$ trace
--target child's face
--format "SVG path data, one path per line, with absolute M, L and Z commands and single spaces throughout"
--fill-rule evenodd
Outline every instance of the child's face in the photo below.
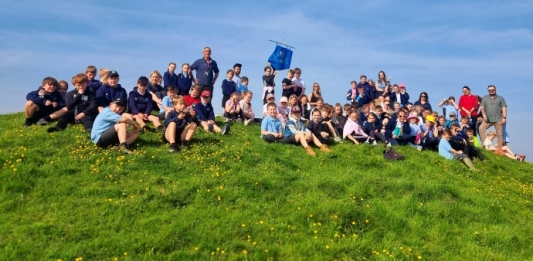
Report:
M 321 113 L 322 117 L 325 118 L 329 117 L 328 111 L 327 113 L 325 110 L 322 110 Z
M 287 74 L 287 78 L 292 79 L 294 75 L 294 74 L 289 71 Z
M 411 111 L 413 107 L 413 105 L 411 104 L 409 104 L 406 106 L 409 111 Z
M 367 106 L 362 109 L 363 113 L 368 114 L 370 112 L 370 108 Z
M 176 66 L 174 64 L 170 64 L 168 68 L 168 70 L 170 73 L 174 73 Z
M 466 119 L 461 119 L 460 123 L 461 121 L 461 124 L 466 125 L 468 124 L 468 120 Z
M 455 121 L 456 120 L 456 116 L 455 115 L 451 115 L 449 116 L 451 121 Z
M 250 103 L 251 99 L 252 99 L 252 95 L 250 94 L 246 94 L 244 98 L 245 102 Z
M 442 134 L 442 138 L 448 141 L 449 141 L 451 137 L 449 136 L 451 135 L 446 134 Z
M 487 135 L 487 137 L 490 141 L 495 140 L 493 139 L 497 136 L 493 135 Z
M 242 81 L 241 83 L 246 86 L 248 85 L 248 81 Z
M 397 93 L 399 92 L 399 88 L 396 86 L 394 86 L 393 89 L 394 92 Z
M 397 103 L 394 104 L 394 109 L 395 111 L 399 111 L 400 107 L 401 106 Z
M 376 119 L 372 116 L 371 116 L 367 118 L 367 121 L 371 123 L 373 123 L 375 120 Z
M 374 111 L 375 110 L 375 106 L 374 102 L 370 102 L 372 103 L 369 103 L 369 109 L 370 111 Z
M 78 83 L 74 85 L 75 89 L 77 90 L 81 90 L 85 91 L 87 86 L 87 83 L 83 82 L 85 83 Z
M 95 72 L 86 72 L 86 75 L 89 81 L 92 81 L 95 77 Z
M 167 91 L 167 96 L 172 99 L 173 98 L 177 95 L 177 92 L 173 91 Z
M 174 105 L 174 109 L 179 112 L 182 112 L 185 108 L 185 104 L 183 103 L 177 103 Z
M 361 84 L 365 84 L 367 80 L 365 77 L 361 77 L 363 78 L 360 78 L 360 82 Z
M 307 97 L 302 97 L 301 102 L 303 104 L 307 104 L 308 102 Z
M 283 108 L 287 107 L 287 102 L 280 102 L 280 106 Z
M 439 122 L 442 127 L 445 123 L 445 119 L 441 118 L 440 120 L 439 118 Z
M 341 115 L 342 113 L 342 111 L 340 107 L 336 107 L 335 110 L 335 114 L 337 115 Z
M 300 73 L 294 73 L 294 78 L 299 79 L 300 77 Z
M 358 93 L 360 94 L 364 94 L 364 88 L 358 88 Z
M 266 102 L 270 103 L 274 103 L 275 102 L 275 98 L 271 98 L 266 100 L 268 101 Z
M 234 73 L 232 72 L 228 72 L 227 75 L 227 79 L 230 80 L 233 78 Z
M 318 109 L 322 109 L 323 107 L 323 101 L 319 100 L 318 102 L 317 100 L 316 106 Z
M 138 92 L 140 93 L 144 93 L 146 89 L 146 86 L 140 85 L 142 84 L 137 84 Z
M 473 138 L 473 132 L 467 132 L 467 135 L 470 140 L 474 139 Z
M 236 102 L 238 100 L 238 96 L 236 95 L 232 95 L 231 98 L 233 101 L 234 102 Z
M 312 117 L 314 122 L 316 122 L 316 123 L 320 121 L 321 115 L 322 114 L 318 111 L 314 111 Z
M 108 84 L 111 86 L 115 86 L 117 85 L 119 81 L 119 77 L 110 77 L 108 80 Z
M 295 99 L 294 97 L 290 99 L 289 102 L 292 106 L 296 105 L 297 103 L 296 97 Z
M 206 104 L 209 103 L 210 99 L 210 97 L 201 97 L 201 99 L 202 103 Z
M 351 83 L 351 87 L 352 89 L 356 89 L 357 87 L 358 86 L 354 83 Z
M 351 113 L 349 116 L 349 117 L 353 122 L 357 122 L 357 114 L 355 113 Z
M 55 85 L 47 83 L 45 84 L 44 84 L 43 88 L 45 92 L 50 93 L 54 92 L 56 88 Z
M 300 119 L 301 114 L 298 110 L 298 112 L 294 112 L 292 113 L 292 117 L 295 119 Z
M 64 94 L 67 92 L 68 88 L 69 87 L 63 84 L 58 84 L 60 85 L 58 89 L 59 93 Z
M 417 124 L 417 119 L 416 118 L 412 118 L 408 121 L 412 124 Z
M 189 65 L 186 64 L 182 66 L 182 72 L 186 74 L 189 72 Z
M 438 112 L 433 112 L 432 115 L 436 118 L 438 118 L 439 114 L 438 116 Z
M 268 109 L 268 114 L 273 118 L 275 118 L 277 113 L 277 110 L 275 106 L 269 106 Z
M 157 83 L 158 81 L 158 76 L 156 74 L 152 74 L 150 77 L 150 82 L 153 83 Z
M 265 74 L 266 76 L 270 76 L 271 74 L 271 69 L 269 68 L 265 70 Z
M 111 111 L 115 112 L 113 113 L 121 114 L 124 109 L 124 107 L 116 104 L 117 103 L 111 103 L 109 107 Z
M 198 97 L 198 90 L 196 89 L 191 89 L 191 97 L 195 98 Z

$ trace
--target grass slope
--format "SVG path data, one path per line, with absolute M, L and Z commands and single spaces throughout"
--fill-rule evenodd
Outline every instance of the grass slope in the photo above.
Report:
M 0 115 L 0 161 L 2 165 L 0 177 L 0 260 L 188 260 L 512 260 L 530 260 L 533 255 L 532 197 L 533 187 L 533 166 L 487 153 L 488 163 L 476 163 L 481 172 L 471 172 L 459 162 L 443 160 L 437 153 L 418 152 L 408 147 L 397 147 L 407 158 L 401 162 L 387 162 L 382 159 L 382 147 L 358 146 L 346 143 L 331 146 L 333 152 L 326 154 L 317 150 L 317 158 L 308 157 L 302 147 L 266 144 L 259 139 L 259 127 L 234 124 L 230 135 L 223 137 L 199 131 L 190 150 L 171 155 L 160 141 L 160 134 L 145 132 L 134 146 L 135 154 L 127 156 L 115 151 L 96 149 L 80 126 L 70 127 L 64 132 L 48 134 L 45 127 L 22 128 L 23 114 Z

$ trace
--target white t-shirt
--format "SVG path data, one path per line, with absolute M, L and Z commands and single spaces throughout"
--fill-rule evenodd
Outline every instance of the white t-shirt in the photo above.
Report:
M 486 138 L 484 142 L 483 141 L 483 146 L 488 147 L 489 150 L 495 150 L 497 149 L 494 145 L 492 141 L 487 138 Z

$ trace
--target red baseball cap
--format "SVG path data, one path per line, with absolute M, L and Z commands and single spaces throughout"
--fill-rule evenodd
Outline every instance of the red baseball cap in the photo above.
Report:
M 203 90 L 205 91 L 202 91 L 201 96 L 204 97 L 210 97 L 211 96 L 211 92 L 207 90 Z

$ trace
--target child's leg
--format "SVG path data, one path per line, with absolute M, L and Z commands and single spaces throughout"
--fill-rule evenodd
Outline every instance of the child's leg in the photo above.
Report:
M 147 124 L 145 123 L 143 118 L 137 114 L 135 115 L 133 115 L 133 119 L 138 123 L 141 128 L 145 126 Z
M 298 142 L 305 148 L 307 148 L 309 146 L 307 142 L 307 141 L 304 136 L 306 134 L 302 133 L 299 133 L 295 135 L 296 142 L 298 143 Z
M 59 118 L 57 123 L 56 126 L 57 128 L 61 129 L 65 129 L 69 123 L 74 123 L 75 121 L 75 114 L 74 116 L 75 111 L 73 110 L 68 110 L 64 115 Z
M 137 139 L 138 135 L 138 133 L 132 132 L 128 132 L 126 136 L 126 142 L 129 146 L 130 145 Z
M 66 107 L 58 110 L 57 110 L 48 116 L 53 120 L 55 120 L 61 117 L 62 116 L 68 111 Z
M 181 141 L 184 142 L 189 142 L 192 138 L 195 132 L 197 127 L 196 123 L 192 122 L 185 128 L 181 135 Z
M 383 134 L 378 132 L 379 133 L 375 133 L 375 137 L 376 137 L 381 141 L 384 143 L 387 143 L 388 142 L 386 138 Z
M 32 119 L 35 113 L 35 112 L 39 111 L 39 106 L 32 101 L 27 101 L 25 105 L 25 106 L 24 110 L 26 119 Z
M 94 120 L 95 119 L 93 115 L 86 115 L 80 119 L 80 121 L 83 125 L 86 131 L 89 132 L 91 131 L 93 126 Z
M 114 125 L 114 127 L 117 133 L 119 140 L 120 144 L 127 142 L 127 124 L 125 123 L 118 123 Z
M 482 161 L 486 160 L 485 159 L 480 149 L 473 146 L 472 147 L 472 151 L 474 156 L 478 158 Z
M 359 145 L 359 143 L 356 138 L 351 135 L 347 135 L 346 137 L 353 142 L 355 143 L 353 144 Z
M 149 115 L 148 118 L 148 120 L 152 122 L 156 128 L 160 128 L 158 127 L 161 126 L 161 124 L 158 117 L 153 115 Z
M 315 134 L 311 133 L 313 143 L 318 147 L 321 147 L 323 145 L 320 141 L 316 136 Z
M 176 137 L 176 124 L 175 122 L 171 122 L 167 127 L 165 133 L 165 137 L 167 141 L 171 144 L 175 144 L 176 142 L 175 135 Z
M 338 137 L 336 132 L 331 123 L 332 122 L 326 122 L 326 124 L 330 134 L 334 136 L 335 138 Z
M 263 137 L 263 141 L 264 140 L 267 142 L 271 143 L 272 142 L 276 142 L 277 140 L 275 136 L 271 134 L 266 134 L 268 135 L 263 135 L 262 139 Z
M 205 131 L 209 132 L 209 124 L 205 121 L 201 121 L 200 123 L 204 129 Z
M 513 155 L 513 158 L 515 154 L 508 146 L 504 146 L 501 148 L 505 151 L 506 151 L 507 154 L 509 154 Z
M 215 132 L 220 133 L 221 132 L 221 128 L 216 125 L 216 123 L 213 123 L 213 128 Z

